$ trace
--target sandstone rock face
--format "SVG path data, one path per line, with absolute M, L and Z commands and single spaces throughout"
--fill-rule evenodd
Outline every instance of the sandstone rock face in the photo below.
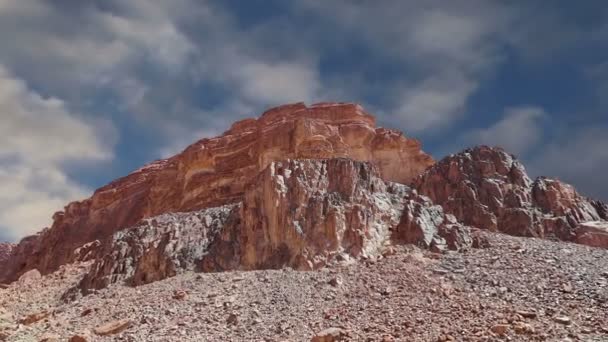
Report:
M 286 266 L 306 270 L 316 269 L 334 261 L 377 255 L 389 240 L 391 228 L 398 224 L 403 208 L 403 197 L 408 188 L 400 184 L 385 184 L 374 164 L 358 162 L 348 159 L 329 159 L 325 160 L 290 160 L 271 163 L 267 169 L 259 175 L 251 188 L 245 194 L 241 215 L 241 227 L 231 226 L 232 230 L 224 230 L 212 247 L 204 262 L 204 269 L 211 270 L 280 268 Z M 225 252 L 232 249 L 232 258 L 225 258 Z
M 67 293 L 64 298 L 72 298 L 80 291 L 86 293 L 91 289 L 98 289 L 121 280 L 133 286 L 170 277 L 183 270 L 215 271 L 265 269 L 287 267 L 302 270 L 312 270 L 337 262 L 377 257 L 392 243 L 414 243 L 441 251 L 448 248 L 457 250 L 471 245 L 468 229 L 457 223 L 452 215 L 444 215 L 441 207 L 433 205 L 429 199 L 415 194 L 405 185 L 382 181 L 377 167 L 370 163 L 339 158 L 322 160 L 291 160 L 272 162 L 248 188 L 241 203 L 187 213 L 167 214 L 147 219 L 141 224 L 114 234 L 111 251 L 95 262 L 78 287 Z M 404 212 L 408 218 L 401 219 Z
M 164 213 L 192 211 L 242 201 L 245 189 L 258 174 L 274 161 L 287 159 L 347 157 L 359 161 L 369 161 L 376 165 L 383 179 L 406 184 L 433 162 L 432 158 L 421 151 L 419 142 L 395 131 L 375 127 L 375 119 L 356 104 L 325 103 L 308 106 L 300 103 L 275 108 L 266 112 L 258 119 L 247 119 L 236 123 L 220 137 L 200 140 L 172 158 L 155 162 L 140 169 L 97 190 L 91 198 L 67 205 L 64 211 L 55 214 L 52 227 L 22 241 L 16 248 L 10 263 L 0 275 L 0 279 L 13 280 L 26 270 L 36 268 L 45 274 L 79 257 L 73 251 L 86 243 L 99 240 L 102 246 L 108 246 L 113 232 L 133 225 L 143 219 Z
M 578 194 L 573 187 L 556 180 L 541 177 L 533 182 L 527 175 L 524 166 L 512 156 L 500 149 L 481 146 L 445 158 L 419 176 L 414 182 L 414 186 L 420 193 L 429 197 L 464 224 L 514 235 L 556 238 L 571 241 L 577 241 L 577 227 L 584 222 L 606 220 L 606 205 L 600 202 L 590 200 Z M 587 241 L 581 237 L 580 242 Z

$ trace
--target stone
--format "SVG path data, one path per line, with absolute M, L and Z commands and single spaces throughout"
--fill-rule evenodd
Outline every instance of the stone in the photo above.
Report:
M 533 319 L 537 317 L 537 313 L 532 311 L 517 310 L 516 313 L 524 318 L 528 318 Z
M 182 300 L 186 298 L 187 294 L 187 292 L 183 290 L 175 290 L 172 297 L 173 299 Z
M 446 213 L 454 215 L 458 222 L 475 227 L 514 235 L 544 238 L 552 238 L 608 248 L 606 223 L 608 206 L 601 202 L 588 199 L 578 194 L 572 186 L 557 180 L 541 177 L 533 181 L 529 178 L 523 165 L 513 156 L 498 148 L 479 146 L 445 158 L 428 169 L 413 181 L 413 186 L 421 194 L 429 197 L 434 203 L 442 206 Z
M 18 281 L 19 285 L 26 285 L 33 284 L 39 281 L 42 277 L 40 272 L 37 269 L 33 269 L 26 272 L 19 277 Z
M 135 225 L 143 219 L 166 213 L 193 211 L 240 202 L 247 188 L 261 172 L 273 162 L 288 159 L 318 159 L 343 157 L 372 163 L 377 167 L 382 179 L 406 184 L 435 161 L 423 152 L 418 141 L 393 130 L 376 127 L 375 119 L 359 105 L 350 103 L 322 103 L 309 106 L 298 103 L 270 109 L 257 119 L 247 119 L 236 123 L 221 136 L 203 139 L 191 145 L 178 155 L 151 163 L 95 191 L 91 198 L 68 204 L 63 211 L 55 213 L 51 227 L 24 239 L 12 249 L 9 266 L 0 271 L 0 282 L 12 281 L 26 271 L 36 268 L 43 274 L 51 273 L 61 265 L 77 260 L 92 258 L 99 254 L 106 254 L 115 232 Z M 101 241 L 98 246 L 86 245 L 96 240 Z
M 229 325 L 236 325 L 238 322 L 238 318 L 237 314 L 233 313 L 232 313 L 227 317 L 226 322 Z
M 338 286 L 342 285 L 342 281 L 341 277 L 337 276 L 338 277 L 332 277 L 334 278 L 330 279 L 328 283 L 332 286 L 335 287 L 340 287 Z
M 497 325 L 493 325 L 490 330 L 494 333 L 500 336 L 505 336 L 509 328 L 509 325 L 505 324 L 495 324 Z
M 89 337 L 85 335 L 78 334 L 76 335 L 71 336 L 68 342 L 87 342 L 89 341 Z
M 339 328 L 331 327 L 333 328 L 328 328 L 317 333 L 312 337 L 311 342 L 329 342 L 342 341 L 346 341 L 348 336 L 345 330 Z
M 40 337 L 39 342 L 60 342 L 60 338 L 61 338 L 59 335 L 51 333 L 46 333 Z
M 120 320 L 112 321 L 97 327 L 92 331 L 96 334 L 101 336 L 105 336 L 119 333 L 126 330 L 132 325 L 132 321 L 129 319 L 122 319 Z
M 560 324 L 566 325 L 570 325 L 572 322 L 570 318 L 571 317 L 565 316 L 557 316 L 553 318 L 555 322 L 559 323 Z
M 513 325 L 513 330 L 518 334 L 533 334 L 536 332 L 535 331 L 534 327 L 529 324 L 522 322 L 515 322 Z
M 52 314 L 48 311 L 41 311 L 35 313 L 29 314 L 19 320 L 19 323 L 24 325 L 28 325 L 33 324 L 42 320 L 50 316 Z

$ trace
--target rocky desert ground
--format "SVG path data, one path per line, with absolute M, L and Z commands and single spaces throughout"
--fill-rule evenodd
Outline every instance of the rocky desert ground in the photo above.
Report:
M 138 287 L 117 284 L 66 304 L 61 298 L 63 293 L 76 283 L 90 263 L 72 264 L 41 278 L 33 275 L 0 290 L 2 332 L 8 341 L 317 341 L 608 341 L 608 251 L 575 244 L 486 233 L 487 246 L 463 252 L 434 253 L 411 246 L 390 248 L 377 258 L 314 271 L 275 270 L 202 273 L 186 272 L 174 277 Z M 117 333 L 109 333 L 102 328 L 114 322 Z M 335 337 L 320 337 L 327 333 Z

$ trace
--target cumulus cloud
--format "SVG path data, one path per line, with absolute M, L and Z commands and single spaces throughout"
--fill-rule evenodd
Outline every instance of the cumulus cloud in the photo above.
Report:
M 460 73 L 452 75 L 442 75 L 432 76 L 415 86 L 405 90 L 402 94 L 401 104 L 394 110 L 394 116 L 398 118 L 404 127 L 408 132 L 417 133 L 431 130 L 435 131 L 450 124 L 464 113 L 468 97 L 478 86 L 478 82 Z
M 608 168 L 608 126 L 604 125 L 580 127 L 562 132 L 551 142 L 545 145 L 535 156 L 528 161 L 530 171 L 536 175 L 545 175 L 551 177 L 556 177 L 562 180 L 576 185 L 578 190 L 583 194 L 604 200 L 608 200 L 608 182 L 606 182 L 605 172 Z
M 82 197 L 88 192 L 86 188 L 70 180 L 62 168 L 64 163 L 74 161 L 81 162 L 107 160 L 112 158 L 111 142 L 113 138 L 99 136 L 104 130 L 99 130 L 69 111 L 64 102 L 56 98 L 44 98 L 30 89 L 24 81 L 17 78 L 0 65 L 0 112 L 2 116 L 2 123 L 0 127 L 0 186 L 3 190 L 0 196 L 0 237 L 13 240 L 34 232 L 49 224 L 52 214 L 68 202 Z
M 466 134 L 465 141 L 470 145 L 481 145 L 500 146 L 509 152 L 523 157 L 530 150 L 536 148 L 543 139 L 543 135 L 542 120 L 548 117 L 544 110 L 539 107 L 529 106 L 523 107 L 507 108 L 504 113 L 501 119 L 485 129 L 480 129 L 474 130 Z
M 482 82 L 504 58 L 503 48 L 509 43 L 507 36 L 513 21 L 513 9 L 500 3 L 488 1 L 461 1 L 439 2 L 431 1 L 422 6 L 414 1 L 387 1 L 381 7 L 374 3 L 334 0 L 321 2 L 301 1 L 300 6 L 338 23 L 340 35 L 351 34 L 364 40 L 379 55 L 399 61 L 405 77 L 392 84 L 387 84 L 385 88 L 393 88 L 380 106 L 387 120 L 399 122 L 402 128 L 413 133 L 437 133 L 440 129 L 448 127 L 467 113 L 467 102 Z

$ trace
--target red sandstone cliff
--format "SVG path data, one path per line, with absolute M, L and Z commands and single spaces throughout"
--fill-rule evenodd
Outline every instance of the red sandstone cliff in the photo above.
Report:
M 105 247 L 114 232 L 132 225 L 145 218 L 169 212 L 184 212 L 240 201 L 248 184 L 273 161 L 286 159 L 347 157 L 354 160 L 373 162 L 384 180 L 407 183 L 433 163 L 432 158 L 420 150 L 420 143 L 395 131 L 376 127 L 374 118 L 356 104 L 338 103 L 326 103 L 309 106 L 299 103 L 278 107 L 267 111 L 258 119 L 248 119 L 237 122 L 223 136 L 198 141 L 176 156 L 150 164 L 97 190 L 91 198 L 67 205 L 64 211 L 54 215 L 51 228 L 24 240 L 15 248 L 11 262 L 4 270 L 4 279 L 11 280 L 27 270 L 36 268 L 44 274 L 56 269 L 61 265 L 83 256 L 74 254 L 74 250 L 85 243 L 97 240 Z

